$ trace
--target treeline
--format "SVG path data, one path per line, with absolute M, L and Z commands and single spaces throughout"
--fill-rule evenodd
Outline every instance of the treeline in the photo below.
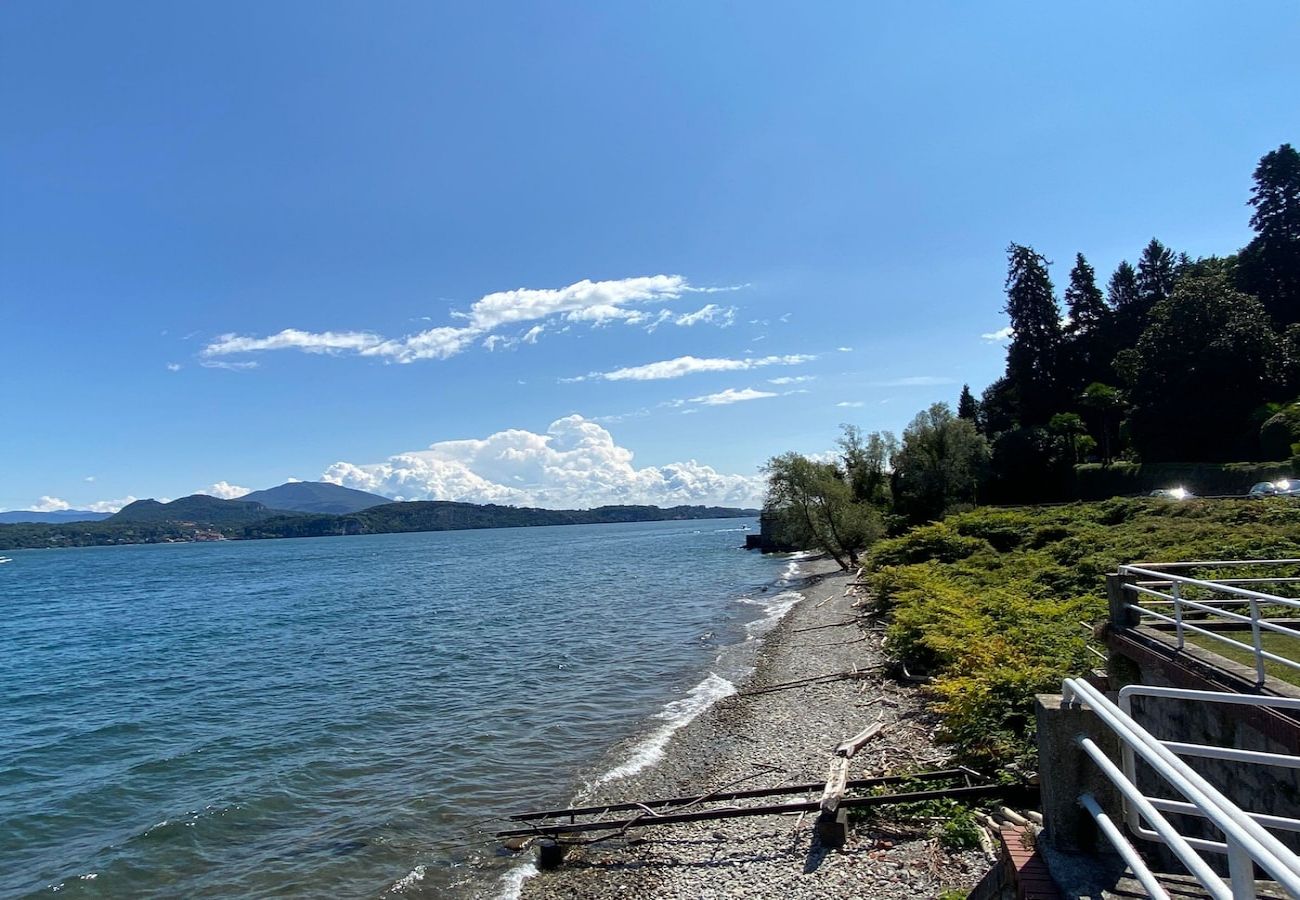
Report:
M 1254 239 L 1234 254 L 1193 259 L 1153 238 L 1133 263 L 1122 261 L 1102 286 L 1084 253 L 1076 254 L 1060 298 L 1050 274 L 1052 263 L 1029 245 L 1010 244 L 1005 289 L 1010 336 L 1005 373 L 977 397 L 964 385 L 955 408 L 939 403 L 918 414 L 899 439 L 885 431 L 866 435 L 846 425 L 834 460 L 819 460 L 789 452 L 768 462 L 767 524 L 777 541 L 824 548 L 845 566 L 856 565 L 861 550 L 879 536 L 980 503 L 1033 503 L 1072 499 L 1079 464 L 1287 460 L 1300 455 L 1300 153 L 1286 143 L 1259 160 L 1249 201 Z
M 267 511 L 254 503 L 244 521 L 234 521 L 227 510 L 217 517 L 222 521 L 176 521 L 86 522 L 58 525 L 32 524 L 0 525 L 0 550 L 190 541 L 217 535 L 230 540 L 289 538 L 580 524 L 606 524 L 674 520 L 751 517 L 758 511 L 750 509 L 703 506 L 660 507 L 632 505 L 603 506 L 587 510 L 558 510 L 434 501 L 416 501 L 385 504 L 347 515 L 299 514 L 266 515 Z

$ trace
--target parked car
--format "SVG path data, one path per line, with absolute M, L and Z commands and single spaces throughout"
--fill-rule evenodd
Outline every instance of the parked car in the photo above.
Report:
M 1251 487 L 1246 496 L 1249 498 L 1257 499 L 1265 497 L 1278 495 L 1280 493 L 1276 485 L 1271 482 L 1260 482 Z
M 1175 500 L 1195 499 L 1195 495 L 1181 486 L 1168 489 L 1159 489 L 1151 491 L 1149 496 L 1156 498 Z

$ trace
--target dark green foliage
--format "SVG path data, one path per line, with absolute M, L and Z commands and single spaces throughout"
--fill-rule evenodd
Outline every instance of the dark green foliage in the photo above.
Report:
M 1254 173 L 1254 186 L 1249 202 L 1254 208 L 1250 223 L 1257 235 L 1242 252 L 1238 277 L 1242 289 L 1259 297 L 1275 323 L 1281 327 L 1300 320 L 1300 154 L 1288 143 L 1262 157 Z
M 1118 462 L 1108 465 L 1084 464 L 1075 468 L 1074 496 L 1082 500 L 1096 500 L 1118 496 L 1144 496 L 1153 490 L 1182 486 L 1198 496 L 1243 496 L 1252 485 L 1264 481 L 1274 481 L 1297 473 L 1288 461 L 1219 464 L 1203 463 L 1150 463 Z
M 1268 398 L 1279 355 L 1278 339 L 1260 302 L 1238 291 L 1223 273 L 1181 279 L 1171 296 L 1151 310 L 1151 323 L 1138 342 L 1133 370 L 1131 432 L 1134 445 L 1145 461 L 1187 459 L 1190 443 L 1195 442 L 1195 458 L 1218 461 L 1254 457 L 1259 447 L 1250 427 L 1251 412 Z
M 1300 501 L 1280 497 L 1273 500 L 1198 501 L 1120 500 L 1046 508 L 984 509 L 963 513 L 876 544 L 867 562 L 881 604 L 892 613 L 888 648 L 912 668 L 930 672 L 937 710 L 944 716 L 943 732 L 967 762 L 996 768 L 1016 762 L 1032 767 L 1032 704 L 1035 693 L 1059 691 L 1062 678 L 1085 671 L 1091 664 L 1080 622 L 1096 623 L 1106 616 L 1104 575 L 1118 565 L 1140 559 L 1168 561 L 1213 558 L 1293 558 L 1300 553 Z
M 780 531 L 799 546 L 818 549 L 828 553 L 844 570 L 857 566 L 859 554 L 884 532 L 882 517 L 878 508 L 855 498 L 853 488 L 842 471 L 832 464 L 814 461 L 798 453 L 789 452 L 770 459 L 764 469 L 768 482 L 768 491 L 763 513 L 765 519 L 776 522 Z
M 1114 312 L 1116 329 L 1122 342 L 1130 344 L 1134 341 L 1142 323 L 1143 315 L 1136 271 L 1131 264 L 1124 260 L 1119 265 L 1108 281 L 1107 302 Z
M 989 460 L 989 445 L 970 420 L 954 417 L 947 404 L 934 404 L 929 409 L 917 414 L 904 433 L 901 446 L 893 458 L 895 506 L 915 522 L 940 516 L 957 505 L 974 503 Z
M 1007 301 L 1005 311 L 1010 319 L 1013 336 L 1008 352 L 1006 376 L 1019 398 L 1019 418 L 1022 424 L 1037 424 L 1045 421 L 1053 409 L 1058 390 L 1063 339 L 1061 318 L 1048 270 L 1048 260 L 1029 247 L 1012 243 L 1008 249 Z
M 963 384 L 957 407 L 957 417 L 977 424 L 979 418 L 980 410 L 979 403 L 972 394 L 968 384 Z
M 1145 318 L 1156 305 L 1169 297 L 1172 292 L 1175 279 L 1176 262 L 1173 252 L 1153 237 L 1143 251 L 1138 264 L 1136 283 L 1140 307 L 1145 325 Z
M 1070 283 L 1063 295 L 1070 320 L 1066 331 L 1072 335 L 1088 335 L 1094 333 L 1109 320 L 1110 311 L 1097 284 L 1095 270 L 1080 252 L 1076 257 L 1076 263 L 1069 276 Z

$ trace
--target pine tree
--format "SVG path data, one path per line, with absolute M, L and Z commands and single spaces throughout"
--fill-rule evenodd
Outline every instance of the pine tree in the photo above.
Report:
M 1064 296 L 1070 321 L 1066 330 L 1072 334 L 1088 334 L 1094 332 L 1110 315 L 1102 293 L 1096 283 L 1095 271 L 1081 252 L 1076 257 L 1076 263 L 1070 274 L 1070 283 L 1065 292 Z
M 1168 297 L 1172 291 L 1176 273 L 1176 258 L 1173 252 L 1153 237 L 1143 251 L 1137 269 L 1137 289 L 1142 312 L 1143 327 L 1154 306 Z
M 1008 249 L 1009 270 L 1006 282 L 1007 302 L 1005 310 L 1010 319 L 1013 337 L 1008 352 L 1006 377 L 1020 397 L 1020 411 L 1021 424 L 1037 424 L 1045 421 L 1054 412 L 1058 391 L 1058 365 L 1061 355 L 1063 336 L 1061 317 L 1048 271 L 1049 262 L 1032 248 L 1012 243 Z
M 1254 173 L 1254 186 L 1249 204 L 1255 208 L 1250 223 L 1257 236 L 1241 251 L 1238 281 L 1243 289 L 1258 296 L 1277 325 L 1283 326 L 1300 320 L 1300 154 L 1288 143 L 1262 157 Z
M 1124 346 L 1131 346 L 1137 339 L 1141 332 L 1142 318 L 1141 304 L 1136 271 L 1128 261 L 1124 260 L 1118 266 L 1108 282 L 1107 301 L 1114 313 L 1114 319 L 1119 343 Z
M 958 403 L 957 412 L 958 418 L 965 419 L 974 422 L 978 421 L 979 413 L 979 405 L 971 392 L 968 384 L 963 384 Z

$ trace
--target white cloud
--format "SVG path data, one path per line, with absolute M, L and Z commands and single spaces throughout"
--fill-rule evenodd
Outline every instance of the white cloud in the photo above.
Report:
M 739 389 L 729 388 L 719 392 L 710 394 L 699 397 L 691 398 L 689 402 L 706 405 L 727 405 L 752 400 L 770 398 L 779 395 L 774 392 L 761 391 L 751 388 Z
M 233 362 L 218 360 L 207 359 L 199 363 L 206 368 L 221 369 L 231 371 L 244 371 L 254 369 L 259 367 L 259 363 L 255 361 Z
M 676 325 L 687 327 L 702 323 L 709 323 L 716 324 L 722 327 L 728 327 L 734 323 L 737 310 L 735 306 L 725 307 L 720 307 L 714 304 L 709 304 L 692 313 L 683 314 L 673 319 Z
M 837 348 L 838 352 L 852 352 L 854 348 L 846 346 L 840 346 Z
M 126 497 L 114 500 L 102 500 L 88 505 L 84 507 L 85 510 L 104 513 L 116 513 L 123 507 L 139 499 L 131 494 Z M 163 498 L 159 498 L 161 502 L 168 502 Z
M 221 499 L 235 499 L 252 492 L 252 489 L 232 484 L 226 481 L 222 480 L 196 492 Z
M 657 380 L 677 378 L 701 372 L 737 371 L 777 365 L 785 366 L 802 364 L 816 359 L 815 355 L 796 354 L 781 356 L 770 356 L 752 359 L 680 357 L 637 366 L 622 368 L 602 373 L 593 373 L 567 380 L 573 381 L 597 378 L 611 381 L 634 380 Z
M 836 407 L 845 408 L 859 408 L 865 405 L 863 401 L 842 401 L 837 403 L 836 402 Z
M 92 475 L 87 476 L 83 479 L 85 482 L 92 483 L 96 480 L 96 476 Z
M 166 363 L 166 369 L 171 372 L 177 372 L 181 370 L 182 366 L 180 364 L 172 362 L 174 363 Z
M 395 455 L 380 463 L 337 462 L 324 472 L 321 480 L 374 492 L 395 499 L 435 499 L 565 508 L 581 508 L 614 503 L 669 505 L 704 504 L 756 506 L 761 503 L 764 485 L 761 475 L 724 474 L 693 460 L 659 466 L 635 467 L 631 450 L 618 446 L 606 428 L 577 414 L 554 421 L 543 435 L 515 428 L 480 439 L 441 441 L 421 450 Z
M 535 344 L 538 338 L 545 330 L 545 326 L 541 325 L 534 325 L 523 335 L 521 339 L 524 343 Z
M 36 504 L 28 508 L 28 511 L 39 512 L 51 512 L 71 509 L 71 505 L 63 499 L 46 495 L 42 495 Z
M 985 341 L 991 343 L 1000 343 L 1011 339 L 1013 335 L 1013 330 L 1011 326 L 1007 326 L 1003 328 L 993 332 L 981 334 L 981 338 Z
M 811 375 L 806 375 L 802 376 L 784 376 L 776 378 L 768 379 L 768 383 L 775 385 L 785 385 L 803 383 L 809 382 L 817 379 L 817 376 Z
M 616 322 L 652 326 L 664 319 L 636 307 L 669 302 L 687 293 L 709 293 L 737 288 L 696 288 L 680 275 L 655 275 L 596 282 L 584 280 L 559 289 L 520 289 L 490 293 L 473 302 L 468 312 L 452 312 L 454 318 L 466 324 L 455 326 L 440 326 L 393 340 L 368 331 L 311 332 L 290 328 L 262 338 L 231 333 L 220 335 L 200 353 L 206 359 L 228 355 L 289 349 L 321 354 L 348 353 L 406 363 L 424 359 L 444 359 L 462 352 L 479 339 L 491 350 L 499 340 L 492 333 L 502 328 L 551 319 L 600 326 Z M 729 325 L 728 313 L 720 310 L 681 324 L 711 321 Z M 533 344 L 542 330 L 534 326 L 521 339 Z
M 954 379 L 938 376 L 911 376 L 891 380 L 871 382 L 873 387 L 905 387 L 928 386 L 940 386 L 956 384 Z

